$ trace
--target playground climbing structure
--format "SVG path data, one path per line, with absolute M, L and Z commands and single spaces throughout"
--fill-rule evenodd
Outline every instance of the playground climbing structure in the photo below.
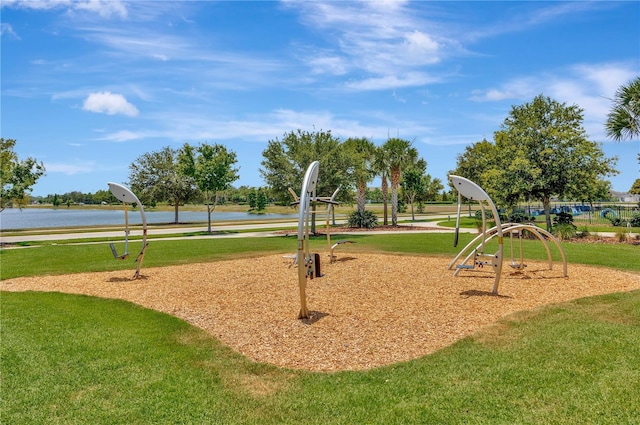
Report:
M 555 244 L 562 258 L 563 268 L 563 275 L 567 277 L 567 264 L 565 254 L 558 240 L 550 233 L 532 224 L 518 223 L 501 223 L 500 217 L 495 205 L 487 193 L 477 184 L 463 177 L 455 175 L 449 175 L 451 180 L 458 193 L 458 203 L 455 245 L 457 244 L 460 214 L 461 197 L 477 202 L 481 205 L 482 221 L 482 228 L 480 234 L 467 244 L 450 263 L 448 269 L 455 269 L 454 277 L 462 270 L 474 270 L 488 266 L 493 268 L 495 275 L 492 293 L 498 294 L 499 285 L 504 259 L 504 234 L 509 235 L 511 258 L 510 267 L 522 270 L 527 265 L 523 263 L 522 241 L 524 231 L 529 232 L 533 235 L 543 244 L 547 254 L 548 266 L 551 271 L 553 267 L 552 253 L 548 243 L 550 241 Z M 486 229 L 486 206 L 490 209 L 496 225 L 490 229 Z M 488 243 L 496 237 L 498 244 L 497 252 L 491 253 L 485 252 Z M 519 244 L 519 262 L 514 256 L 514 241 L 517 237 Z

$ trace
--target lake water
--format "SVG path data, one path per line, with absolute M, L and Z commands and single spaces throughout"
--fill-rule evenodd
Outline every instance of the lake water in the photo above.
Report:
M 8 208 L 0 213 L 0 229 L 4 230 L 15 229 L 26 229 L 49 228 L 77 226 L 124 225 L 124 210 L 117 210 L 84 209 L 80 210 L 61 208 L 54 209 L 34 208 L 26 208 L 21 210 L 16 208 Z M 236 221 L 262 219 L 269 219 L 288 218 L 297 219 L 297 214 L 251 214 L 243 212 L 215 212 L 211 215 L 212 223 L 219 221 Z M 174 223 L 174 211 L 150 212 L 144 211 L 148 224 Z M 207 212 L 179 211 L 179 219 L 180 223 L 201 222 L 207 222 Z M 142 223 L 141 216 L 139 210 L 129 210 L 129 223 L 133 225 Z

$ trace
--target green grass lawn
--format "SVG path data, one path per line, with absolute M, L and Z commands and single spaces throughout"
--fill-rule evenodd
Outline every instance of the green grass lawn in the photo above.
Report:
M 1 379 L 0 422 L 10 424 L 283 424 L 295 423 L 352 424 L 470 423 L 475 424 L 640 424 L 640 291 L 577 300 L 511 316 L 447 348 L 415 360 L 366 371 L 325 373 L 294 371 L 249 361 L 204 332 L 174 317 L 122 301 L 56 293 L 0 293 L 0 367 Z M 55 245 L 0 251 L 0 278 L 116 269 L 135 270 L 134 260 L 114 261 L 106 244 Z M 295 237 L 270 238 L 169 240 L 152 241 L 143 267 L 279 253 L 295 252 Z M 355 235 L 349 252 L 389 252 L 422 255 L 441 255 L 450 259 L 472 236 L 463 233 L 458 248 L 453 248 L 451 234 L 403 234 L 399 235 Z M 638 246 L 562 243 L 570 262 L 640 271 Z M 544 258 L 545 252 L 538 241 L 524 241 L 527 258 Z M 313 248 L 326 249 L 325 238 L 313 238 Z M 140 248 L 130 244 L 131 253 Z
M 114 260 L 107 243 L 81 244 L 48 244 L 29 248 L 0 250 L 0 280 L 23 276 L 135 269 L 134 261 L 142 242 L 131 241 L 129 245 L 130 258 L 123 260 Z M 161 239 L 151 240 L 142 267 L 149 267 L 211 261 L 276 253 L 294 253 L 297 245 L 295 236 L 263 238 L 241 238 L 227 239 L 223 238 L 168 240 Z M 412 234 L 373 234 L 349 235 L 348 239 L 357 242 L 349 247 L 349 251 L 385 252 L 424 255 L 442 255 L 452 259 L 474 235 L 461 232 L 458 247 L 453 247 L 453 234 Z M 569 262 L 630 270 L 640 270 L 638 258 L 639 247 L 629 244 L 614 245 L 565 242 L 563 246 Z M 546 259 L 546 253 L 541 243 L 536 240 L 525 240 L 524 245 L 525 256 L 532 259 Z M 327 250 L 325 237 L 312 237 L 311 243 L 312 249 Z M 123 244 L 115 244 L 119 252 L 123 252 Z M 505 245 L 505 253 L 509 252 L 508 245 Z M 334 234 L 333 239 L 341 238 Z M 560 259 L 556 252 L 555 259 Z

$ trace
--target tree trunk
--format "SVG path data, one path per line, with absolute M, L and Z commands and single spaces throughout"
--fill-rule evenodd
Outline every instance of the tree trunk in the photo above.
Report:
M 412 221 L 415 221 L 414 206 L 414 199 L 411 199 L 411 209 Z
M 174 198 L 174 224 L 179 224 L 179 200 Z
M 392 225 L 397 227 L 397 223 L 398 219 L 397 217 L 398 211 L 398 190 L 400 179 L 400 169 L 395 168 L 392 169 L 390 178 L 391 178 L 392 203 Z
M 365 209 L 366 197 L 366 181 L 360 181 L 358 183 L 356 199 L 358 212 L 362 214 L 363 213 Z
M 215 209 L 219 200 L 219 196 L 217 192 L 216 193 L 214 197 L 214 201 L 213 204 L 209 203 L 208 205 L 207 203 L 208 221 L 208 233 L 210 234 L 212 233 L 211 218 L 211 214 Z M 210 197 L 206 198 L 210 200 Z
M 385 226 L 388 225 L 388 208 L 387 204 L 388 200 L 388 185 L 387 180 L 383 175 L 381 182 L 381 189 L 383 201 L 383 223 Z
M 551 233 L 552 225 L 550 215 L 550 198 L 546 196 L 543 199 L 543 205 L 545 213 L 546 223 L 546 230 Z
M 211 204 L 207 204 L 208 220 L 208 233 L 210 234 L 212 233 L 211 218 L 211 214 L 213 210 L 213 209 L 211 206 Z

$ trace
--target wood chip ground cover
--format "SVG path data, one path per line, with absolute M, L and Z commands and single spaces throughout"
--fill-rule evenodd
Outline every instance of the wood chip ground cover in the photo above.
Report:
M 7 291 L 55 291 L 126 300 L 179 317 L 203 329 L 249 358 L 283 367 L 318 371 L 361 370 L 412 359 L 434 352 L 512 313 L 588 296 L 640 289 L 640 275 L 621 271 L 569 264 L 567 278 L 562 276 L 562 265 L 557 263 L 549 271 L 546 262 L 530 262 L 524 271 L 513 270 L 505 263 L 498 296 L 491 295 L 494 274 L 489 271 L 463 271 L 455 278 L 447 268 L 450 258 L 352 253 L 341 252 L 335 263 L 323 262 L 322 267 L 325 277 L 308 281 L 307 300 L 313 316 L 307 320 L 298 320 L 299 301 L 297 275 L 290 259 L 277 255 L 248 259 L 143 269 L 143 279 L 131 280 L 132 271 L 124 271 L 8 279 L 0 283 L 0 289 Z

